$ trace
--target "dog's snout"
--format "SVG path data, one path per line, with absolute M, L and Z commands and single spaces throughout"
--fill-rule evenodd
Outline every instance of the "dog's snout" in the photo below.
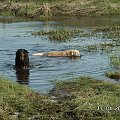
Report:
M 78 52 L 77 51 L 76 56 L 80 56 L 80 52 Z
M 74 51 L 74 56 L 80 56 L 80 52 L 78 51 Z
M 20 60 L 23 61 L 25 60 L 25 55 L 22 51 L 20 54 Z

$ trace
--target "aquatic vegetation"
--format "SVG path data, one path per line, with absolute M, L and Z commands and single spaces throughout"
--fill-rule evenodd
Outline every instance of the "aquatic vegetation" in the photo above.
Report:
M 102 42 L 97 44 L 87 45 L 82 47 L 83 49 L 84 50 L 89 52 L 93 51 L 97 51 L 101 50 L 107 52 L 107 53 L 111 52 L 112 49 L 117 46 L 117 44 L 112 42 Z
M 120 78 L 120 71 L 113 71 L 111 72 L 112 71 L 108 72 L 105 73 L 107 77 L 112 79 L 119 80 Z
M 80 37 L 87 37 L 87 38 L 91 37 L 95 37 L 105 39 L 109 39 L 113 40 L 110 42 L 104 42 L 99 45 L 99 47 L 103 48 L 120 46 L 120 41 L 119 43 L 120 39 L 120 26 L 102 26 L 104 27 L 100 27 L 90 28 L 92 29 L 86 32 L 87 31 L 83 31 L 80 35 Z
M 101 43 L 100 44 L 101 49 L 102 48 L 109 47 L 116 47 L 117 45 L 117 44 L 110 42 L 103 42 Z
M 108 53 L 111 53 L 114 48 L 118 47 L 118 44 L 114 42 L 103 42 L 99 44 L 99 49 Z
M 101 27 L 98 27 L 94 28 L 94 31 L 99 32 L 105 32 L 112 31 L 116 31 L 120 30 L 120 26 L 105 26 Z
M 116 68 L 120 68 L 120 56 L 112 55 L 110 58 L 110 64 L 111 66 Z
M 33 32 L 30 34 L 37 36 L 35 35 L 40 35 L 38 36 L 43 35 L 48 35 L 50 40 L 61 42 L 62 41 L 66 41 L 66 40 L 76 36 L 81 32 L 83 32 L 81 30 L 77 29 L 71 30 L 73 29 L 57 29 L 59 30 L 55 30 L 43 31 Z
M 112 49 L 117 48 L 120 46 L 120 26 L 107 26 L 105 27 L 99 27 L 93 28 L 90 30 L 86 32 L 84 30 L 80 35 L 80 37 L 88 37 L 86 38 L 91 37 L 95 37 L 105 39 L 111 39 L 111 41 L 102 42 L 98 44 L 94 44 L 85 46 L 83 48 L 88 51 L 96 51 L 100 50 L 108 52 L 111 52 Z M 115 61 L 117 60 L 111 59 L 112 62 L 110 63 L 114 62 L 113 64 L 115 65 Z
M 89 45 L 81 47 L 84 48 L 82 49 L 89 52 L 93 51 L 97 51 L 98 49 L 98 45 L 96 44 L 92 44 L 94 45 Z
M 93 30 L 93 34 L 99 33 L 103 33 L 101 34 L 99 35 L 103 37 L 103 38 L 112 39 L 114 41 L 119 41 L 120 39 L 120 26 L 105 26 L 107 27 L 103 27 L 95 28 Z

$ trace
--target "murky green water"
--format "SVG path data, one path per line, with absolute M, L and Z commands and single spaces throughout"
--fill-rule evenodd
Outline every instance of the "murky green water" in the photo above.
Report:
M 59 21 L 42 22 L 40 21 L 26 21 L 22 20 L 12 17 L 2 17 L 1 15 L 0 20 L 0 75 L 6 76 L 14 81 L 18 81 L 21 83 L 26 84 L 32 88 L 33 89 L 38 91 L 45 92 L 49 90 L 53 87 L 51 81 L 58 80 L 65 80 L 78 77 L 81 76 L 90 76 L 100 80 L 104 80 L 119 83 L 119 80 L 115 81 L 106 77 L 104 74 L 105 72 L 116 69 L 110 65 L 110 58 L 109 60 L 110 55 L 114 53 L 116 48 L 112 48 L 112 49 L 108 51 L 99 49 L 100 50 L 91 50 L 89 51 L 85 49 L 82 48 L 86 46 L 98 44 L 106 42 L 112 42 L 112 39 L 102 38 L 94 36 L 86 36 L 82 37 L 78 36 L 70 39 L 65 42 L 60 42 L 54 41 L 49 40 L 48 36 L 32 36 L 30 33 L 31 31 L 44 30 L 58 29 L 63 28 L 69 28 L 73 29 L 78 28 L 82 29 L 86 31 L 91 30 L 91 27 L 105 26 L 120 25 L 120 18 L 118 17 L 114 17 L 86 18 L 82 18 L 76 19 L 76 18 Z M 19 48 L 23 48 L 29 51 L 29 55 L 31 67 L 29 71 L 29 75 L 27 74 L 26 76 L 26 74 L 22 76 L 16 75 L 16 72 L 14 68 L 15 57 L 15 53 Z M 59 58 L 55 57 L 56 58 L 44 57 L 32 56 L 32 53 L 37 52 L 41 52 L 61 50 L 65 50 L 68 49 L 77 49 L 81 51 L 82 57 L 79 59 L 72 59 L 60 57 Z M 17 79 L 24 79 L 24 81 L 20 80 Z

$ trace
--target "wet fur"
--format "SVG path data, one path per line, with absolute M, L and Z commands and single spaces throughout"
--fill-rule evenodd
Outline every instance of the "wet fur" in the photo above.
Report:
M 29 67 L 29 62 L 28 51 L 24 49 L 18 49 L 16 53 L 15 63 L 15 67 L 18 69 L 28 69 Z
M 61 57 L 63 56 L 68 57 L 66 56 L 71 57 L 73 56 L 74 57 L 79 57 L 80 56 L 80 52 L 77 50 L 67 50 L 63 51 L 54 51 L 43 53 L 33 53 L 33 55 L 38 56 L 43 56 L 56 57 Z

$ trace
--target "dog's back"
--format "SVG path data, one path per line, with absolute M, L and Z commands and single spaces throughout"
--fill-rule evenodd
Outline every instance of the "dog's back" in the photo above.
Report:
M 80 56 L 80 52 L 77 50 L 66 50 L 64 51 L 54 51 L 43 53 L 34 53 L 31 55 L 40 56 L 45 56 L 54 57 L 58 57 L 67 56 L 65 57 L 69 56 L 68 57 L 74 56 L 75 57 L 79 57 Z

